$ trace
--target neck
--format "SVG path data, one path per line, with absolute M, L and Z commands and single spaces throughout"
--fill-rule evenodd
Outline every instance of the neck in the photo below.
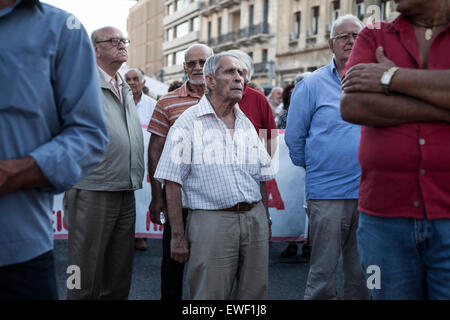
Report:
M 215 112 L 220 119 L 225 118 L 230 116 L 234 116 L 234 107 L 237 102 L 238 101 L 226 101 L 224 100 L 220 97 L 211 93 L 207 93 L 206 96 L 211 104 Z
M 335 58 L 334 59 L 335 65 L 339 76 L 340 76 L 345 68 L 345 67 L 347 60 L 339 60 Z
M 105 64 L 100 61 L 97 61 L 99 67 L 109 75 L 114 78 L 117 72 L 120 68 L 122 64 L 116 64 L 118 63 L 112 64 Z
M 423 9 L 419 14 L 409 17 L 413 22 L 422 25 L 431 27 L 436 25 L 440 25 L 448 23 L 450 19 L 450 7 L 447 0 L 441 1 L 427 1 L 427 3 Z
M 143 92 L 142 94 L 142 90 L 141 92 L 136 94 L 137 95 L 133 95 L 133 98 L 134 100 L 136 106 L 137 104 L 140 100 L 142 96 Z
M 189 90 L 193 92 L 197 95 L 199 96 L 203 96 L 205 92 L 205 85 L 203 84 L 198 84 L 200 85 L 194 84 L 193 84 L 189 81 L 188 80 L 187 85 Z

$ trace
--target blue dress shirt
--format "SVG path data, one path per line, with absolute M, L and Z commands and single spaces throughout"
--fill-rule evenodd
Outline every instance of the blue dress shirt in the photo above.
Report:
M 330 64 L 317 70 L 297 84 L 292 94 L 285 134 L 285 139 L 293 164 L 306 168 L 306 199 L 357 199 L 360 174 L 360 168 L 357 158 L 361 127 L 344 121 L 340 115 L 341 82 L 333 59 Z
M 24 262 L 53 249 L 52 215 L 53 194 L 62 192 L 68 189 L 97 165 L 102 160 L 108 141 L 108 137 L 104 120 L 103 101 L 99 84 L 95 59 L 88 35 L 82 26 L 75 28 L 70 14 L 54 7 L 34 1 L 17 0 L 15 4 L 0 11 L 0 160 L 32 156 L 44 175 L 51 184 L 50 188 L 25 189 L 5 194 L 0 196 L 0 266 L 4 266 Z

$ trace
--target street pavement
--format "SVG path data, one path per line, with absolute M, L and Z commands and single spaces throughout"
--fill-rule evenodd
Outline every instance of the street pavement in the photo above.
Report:
M 301 256 L 301 244 L 299 244 L 299 249 L 296 257 L 288 258 L 280 258 L 280 254 L 287 247 L 287 242 L 271 242 L 269 252 L 269 281 L 268 300 L 302 300 L 303 298 L 309 267 L 309 261 Z M 129 297 L 130 300 L 160 300 L 160 269 L 162 253 L 162 239 L 147 239 L 148 250 L 144 251 L 135 251 L 133 277 Z M 67 244 L 67 240 L 61 239 L 57 239 L 55 243 L 54 255 L 55 259 L 55 266 L 59 297 L 61 299 L 66 299 L 66 282 L 68 275 L 66 272 L 68 265 Z M 340 296 L 342 296 L 342 288 L 343 282 L 341 262 L 338 267 L 337 282 L 337 289 Z M 183 295 L 183 299 L 188 299 L 186 283 L 184 284 Z

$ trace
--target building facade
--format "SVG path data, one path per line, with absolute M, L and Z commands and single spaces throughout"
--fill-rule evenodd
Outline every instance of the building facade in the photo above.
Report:
M 127 65 L 131 67 L 139 68 L 145 72 L 145 74 L 151 77 L 159 76 L 163 67 L 164 59 L 161 49 L 163 42 L 163 30 L 162 23 L 164 15 L 164 6 L 162 0 L 139 0 L 131 9 L 127 21 L 127 30 L 130 41 L 130 45 L 128 49 L 129 53 L 129 58 Z
M 365 22 L 373 22 L 377 19 L 390 20 L 398 16 L 394 9 L 394 1 L 382 0 L 198 0 L 140 0 L 131 10 L 128 20 L 128 32 L 131 41 L 129 66 L 142 68 L 148 75 L 156 75 L 159 80 L 167 84 L 175 80 L 184 80 L 183 62 L 185 50 L 194 43 L 204 43 L 212 47 L 216 53 L 231 49 L 239 49 L 249 54 L 254 60 L 255 73 L 252 80 L 262 86 L 283 85 L 293 80 L 299 72 L 312 71 L 329 63 L 332 57 L 328 44 L 332 22 L 340 16 L 350 13 L 356 15 Z
M 365 23 L 377 20 L 390 20 L 398 16 L 394 9 L 394 1 L 372 0 L 284 0 L 278 2 L 278 28 L 276 48 L 276 71 L 277 83 L 282 85 L 293 80 L 298 72 L 312 71 L 329 63 L 333 57 L 328 44 L 332 24 L 338 17 L 347 14 L 352 14 L 358 17 Z
M 254 62 L 254 75 L 252 81 L 261 85 L 269 83 L 271 78 L 275 81 L 275 67 L 277 24 L 276 22 L 278 6 L 280 1 L 274 0 L 203 0 L 204 5 L 201 14 L 202 18 L 201 25 L 201 41 L 207 44 L 213 48 L 215 52 L 219 52 L 231 49 L 238 49 L 244 51 L 252 57 Z

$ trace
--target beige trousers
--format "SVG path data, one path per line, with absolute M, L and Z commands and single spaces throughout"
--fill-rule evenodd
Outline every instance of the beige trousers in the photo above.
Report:
M 190 254 L 187 270 L 187 281 L 190 299 L 197 300 L 223 300 L 227 299 L 250 300 L 267 299 L 268 279 L 268 246 L 269 234 L 268 223 L 263 203 L 259 202 L 253 209 L 247 212 L 239 212 L 190 210 L 187 220 L 186 233 L 190 246 Z
M 69 216 L 69 234 L 68 238 L 69 252 L 69 265 L 76 265 L 80 267 L 81 275 L 81 289 L 68 289 L 68 299 L 72 300 L 87 299 L 127 299 L 131 283 L 133 265 L 135 224 L 136 213 L 134 191 L 107 192 L 103 191 L 91 191 L 76 189 L 71 189 L 64 195 L 64 200 Z

